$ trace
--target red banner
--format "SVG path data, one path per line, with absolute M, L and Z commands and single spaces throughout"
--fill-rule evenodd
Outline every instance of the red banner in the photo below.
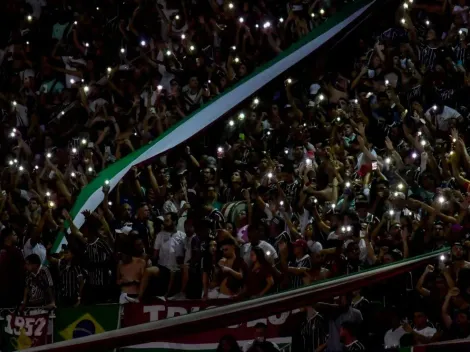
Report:
M 170 341 L 160 338 L 156 338 L 155 342 L 166 342 L 190 344 L 208 344 L 217 343 L 222 336 L 229 334 L 235 337 L 237 341 L 248 340 L 253 340 L 254 336 L 254 326 L 258 323 L 263 323 L 267 325 L 267 338 L 291 337 L 291 333 L 297 325 L 296 321 L 299 314 L 294 314 L 297 310 L 293 312 L 288 311 L 281 314 L 271 316 L 253 321 L 243 323 L 235 326 L 225 327 L 221 320 L 221 328 L 216 330 L 192 335 L 185 334 L 180 339 L 179 337 Z M 152 304 L 145 305 L 141 304 L 126 304 L 124 307 L 124 314 L 122 326 L 126 327 L 174 317 L 226 304 L 229 303 L 225 300 L 211 300 L 207 301 L 193 300 L 183 300 L 181 301 L 157 301 Z
M 5 317 L 3 332 L 7 343 L 7 348 L 11 351 L 22 350 L 27 348 L 39 346 L 47 344 L 47 338 L 49 315 L 47 314 L 30 315 L 26 316 L 20 316 L 12 314 L 7 314 Z

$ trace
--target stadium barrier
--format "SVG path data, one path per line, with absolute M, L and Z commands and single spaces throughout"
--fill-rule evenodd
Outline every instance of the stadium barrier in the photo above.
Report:
M 353 274 L 318 282 L 308 286 L 263 297 L 217 307 L 206 307 L 206 309 L 193 312 L 179 310 L 179 314 L 184 314 L 178 316 L 177 311 L 173 309 L 171 314 L 166 313 L 165 319 L 157 319 L 160 308 L 154 309 L 156 320 L 145 323 L 127 327 L 114 331 L 106 331 L 98 335 L 93 335 L 43 346 L 35 347 L 25 350 L 29 352 L 47 351 L 52 352 L 68 352 L 110 349 L 125 346 L 132 346 L 139 350 L 139 345 L 146 344 L 150 348 L 155 341 L 175 341 L 185 336 L 201 335 L 208 332 L 212 333 L 221 328 L 259 319 L 276 316 L 310 305 L 314 302 L 329 299 L 334 296 L 346 293 L 361 287 L 367 286 L 379 281 L 386 280 L 426 265 L 449 250 L 444 249 L 416 257 Z

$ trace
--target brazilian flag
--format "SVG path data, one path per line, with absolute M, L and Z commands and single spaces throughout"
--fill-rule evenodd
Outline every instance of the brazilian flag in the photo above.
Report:
M 119 304 L 112 304 L 108 305 L 84 306 L 66 308 L 60 308 L 56 310 L 56 318 L 54 322 L 54 342 L 56 342 L 78 338 L 102 333 L 106 331 L 114 330 L 118 328 L 119 320 Z

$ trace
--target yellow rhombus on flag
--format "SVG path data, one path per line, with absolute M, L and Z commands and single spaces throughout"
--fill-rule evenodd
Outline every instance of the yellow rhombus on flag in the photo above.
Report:
M 90 321 L 94 326 L 94 332 L 90 331 L 85 331 L 85 335 L 89 335 L 98 334 L 105 332 L 105 331 L 102 327 L 94 318 L 91 314 L 87 313 L 82 316 L 69 325 L 69 326 L 61 331 L 60 330 L 60 334 L 65 340 L 69 340 L 74 338 L 74 333 L 77 329 L 77 325 L 81 322 L 84 321 Z M 78 329 L 82 329 L 83 328 L 78 328 Z

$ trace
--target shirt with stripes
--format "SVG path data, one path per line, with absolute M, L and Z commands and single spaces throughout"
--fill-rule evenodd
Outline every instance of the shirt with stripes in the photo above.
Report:
M 196 92 L 193 92 L 189 85 L 187 85 L 183 87 L 182 91 L 182 95 L 184 102 L 186 111 L 193 111 L 199 107 L 201 105 L 203 101 L 202 97 L 203 93 L 203 89 L 196 89 Z
M 432 48 L 427 45 L 422 45 L 419 49 L 419 59 L 421 63 L 422 64 L 428 69 L 433 69 L 434 67 L 437 56 L 437 52 L 438 48 Z
M 461 61 L 464 66 L 467 60 L 467 56 L 468 54 L 466 49 L 467 49 L 466 45 L 465 45 L 460 42 L 458 42 L 452 49 L 456 58 L 456 61 Z
M 98 239 L 91 243 L 87 244 L 87 248 L 86 253 L 88 261 L 88 284 L 96 286 L 103 286 L 108 284 L 109 278 L 109 264 L 113 253 L 109 245 L 102 239 L 98 238 Z
M 323 318 L 319 313 L 315 313 L 312 317 L 306 319 L 301 325 L 300 330 L 300 334 L 302 341 L 303 347 L 302 352 L 315 352 L 317 348 L 326 343 L 328 334 L 327 334 L 325 322 Z
M 209 219 L 213 221 L 214 229 L 214 230 L 222 228 L 224 228 L 225 221 L 225 217 L 224 216 L 219 210 L 215 209 L 206 217 Z
M 412 102 L 416 100 L 421 101 L 422 93 L 422 87 L 421 85 L 417 85 L 406 92 L 406 98 L 409 105 L 411 105 Z
M 43 266 L 41 266 L 36 274 L 32 273 L 29 274 L 26 279 L 26 284 L 29 290 L 28 302 L 34 305 L 43 305 L 51 303 L 46 301 L 48 289 L 54 286 L 53 282 L 52 277 L 48 268 Z
M 305 268 L 310 269 L 311 267 L 311 263 L 310 256 L 306 254 L 306 255 L 301 258 L 296 260 L 289 263 L 289 267 L 300 268 Z M 290 274 L 290 288 L 296 288 L 300 287 L 304 285 L 303 279 L 303 275 L 298 275 Z
M 74 299 L 78 297 L 80 292 L 80 280 L 83 276 L 83 272 L 79 265 L 70 265 L 66 262 L 64 260 L 60 260 L 59 265 L 59 276 L 60 280 L 59 287 L 59 293 L 60 297 L 70 299 Z
M 363 344 L 357 340 L 352 343 L 348 345 L 345 345 L 345 351 L 349 352 L 358 351 L 365 351 L 365 348 Z

